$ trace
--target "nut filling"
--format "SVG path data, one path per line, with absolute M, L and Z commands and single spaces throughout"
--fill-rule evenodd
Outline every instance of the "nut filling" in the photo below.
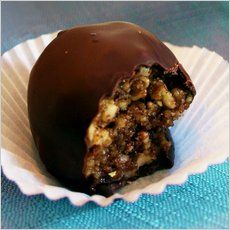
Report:
M 135 178 L 138 174 L 141 168 L 156 162 L 162 152 L 167 153 L 172 146 L 172 142 L 168 139 L 165 131 L 189 106 L 193 100 L 193 96 L 189 90 L 183 85 L 182 78 L 179 73 L 166 73 L 160 67 L 154 66 L 150 68 L 142 66 L 135 72 L 131 78 L 124 80 L 120 83 L 111 97 L 106 97 L 101 100 L 99 104 L 99 112 L 93 120 L 88 129 L 86 140 L 88 151 L 85 162 L 83 172 L 86 178 L 92 177 L 95 185 L 102 183 L 110 183 Z

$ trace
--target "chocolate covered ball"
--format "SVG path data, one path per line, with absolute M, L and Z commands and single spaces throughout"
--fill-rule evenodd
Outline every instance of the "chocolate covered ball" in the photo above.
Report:
M 173 167 L 173 143 L 169 133 L 168 128 L 190 105 L 195 95 L 195 89 L 187 73 L 170 50 L 158 39 L 148 31 L 137 25 L 126 22 L 109 22 L 98 24 L 80 26 L 60 32 L 56 38 L 45 48 L 31 71 L 28 90 L 28 106 L 30 125 L 35 143 L 41 158 L 49 172 L 53 175 L 63 184 L 72 190 L 90 193 L 97 193 L 109 195 L 115 192 L 118 188 L 139 177 L 150 174 L 159 169 Z

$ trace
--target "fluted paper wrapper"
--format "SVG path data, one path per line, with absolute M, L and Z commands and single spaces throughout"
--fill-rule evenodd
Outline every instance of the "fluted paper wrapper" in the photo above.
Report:
M 162 193 L 167 185 L 171 184 L 178 185 L 184 183 L 187 179 L 189 175 L 204 172 L 209 165 L 220 163 L 224 161 L 228 156 L 228 151 L 229 135 L 228 131 L 229 125 L 229 64 L 219 55 L 204 48 L 200 48 L 196 46 L 190 47 L 180 47 L 165 43 L 172 51 L 190 75 L 197 91 L 197 94 L 191 106 L 170 130 L 175 143 L 175 164 L 172 169 L 159 171 L 150 176 L 142 178 L 125 187 L 116 194 L 108 198 L 98 195 L 89 196 L 86 194 L 71 191 L 63 187 L 48 173 L 40 160 L 31 135 L 28 119 L 27 108 L 27 89 L 30 71 L 36 60 L 47 45 L 53 40 L 57 33 L 40 36 L 35 39 L 26 41 L 2 55 L 2 80 L 1 88 L 2 118 L 2 145 L 1 152 L 2 158 L 1 163 L 4 174 L 11 180 L 15 182 L 23 193 L 28 195 L 43 194 L 50 199 L 55 200 L 66 197 L 70 200 L 72 204 L 80 206 L 89 201 L 93 201 L 102 206 L 110 205 L 115 199 L 121 198 L 127 201 L 136 201 L 142 193 L 154 194 L 158 194 Z

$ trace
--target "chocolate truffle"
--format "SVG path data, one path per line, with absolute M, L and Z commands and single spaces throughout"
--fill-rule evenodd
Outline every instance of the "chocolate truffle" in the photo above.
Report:
M 149 174 L 158 169 L 172 167 L 173 163 L 173 144 L 168 129 L 191 103 L 195 95 L 195 89 L 187 73 L 170 50 L 159 40 L 149 32 L 137 25 L 125 22 L 110 22 L 99 24 L 80 26 L 60 32 L 56 38 L 47 46 L 35 64 L 31 72 L 28 89 L 28 106 L 30 125 L 35 143 L 41 158 L 49 172 L 60 180 L 59 181 L 73 190 L 94 193 L 109 194 L 114 192 L 117 188 L 138 177 Z

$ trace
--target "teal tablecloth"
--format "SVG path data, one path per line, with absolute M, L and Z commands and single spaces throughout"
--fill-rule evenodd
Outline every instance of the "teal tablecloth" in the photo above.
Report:
M 210 167 L 205 173 L 191 176 L 183 186 L 168 186 L 164 193 L 156 196 L 144 195 L 135 203 L 127 203 L 123 201 L 117 201 L 109 207 L 101 208 L 91 202 L 83 207 L 74 207 L 65 199 L 54 202 L 47 200 L 43 195 L 28 197 L 22 194 L 14 183 L 8 180 L 2 174 L 2 199 L 1 214 L 2 228 L 228 228 L 229 218 L 228 211 L 229 195 L 229 162 Z M 228 38 L 228 2 L 142 2 L 105 2 L 101 3 L 65 2 L 2 2 L 2 52 L 6 51 L 22 41 L 53 31 L 78 24 L 91 23 L 112 20 L 127 20 L 141 25 L 153 32 L 161 39 L 179 45 L 193 45 L 204 46 L 215 51 L 226 59 L 229 55 Z

